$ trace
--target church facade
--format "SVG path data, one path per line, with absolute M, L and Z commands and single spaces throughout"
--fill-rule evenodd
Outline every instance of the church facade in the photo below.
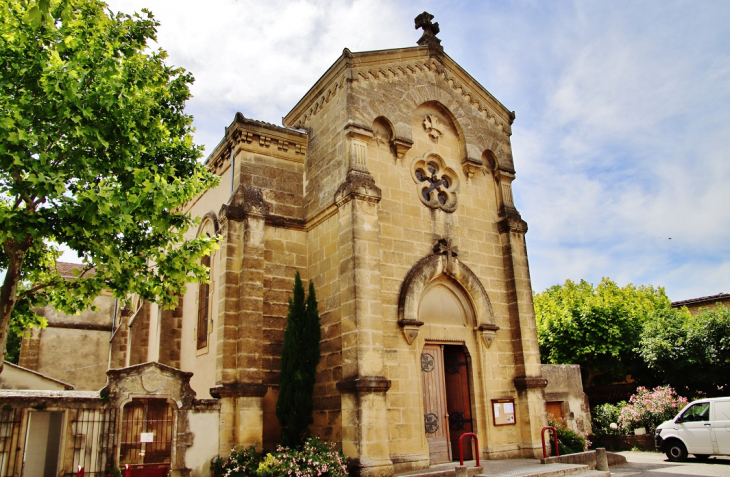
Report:
M 192 388 L 221 400 L 220 447 L 222 453 L 236 443 L 274 443 L 278 437 L 275 415 L 279 362 L 289 295 L 296 270 L 316 286 L 322 327 L 321 358 L 316 386 L 313 434 L 341 442 L 344 452 L 367 474 L 385 475 L 456 458 L 459 434 L 473 432 L 480 436 L 483 458 L 535 456 L 545 420 L 545 406 L 525 241 L 526 225 L 515 208 L 510 187 L 515 175 L 510 143 L 512 114 L 444 52 L 435 41 L 419 47 L 343 54 L 283 119 L 284 128 L 236 116 L 208 163 L 222 178 L 220 186 L 189 206 L 192 214 L 205 217 L 198 233 L 220 234 L 220 248 L 212 258 L 211 287 L 189 292 L 182 304 L 184 369 L 193 371 Z M 184 333 L 195 328 L 196 349 L 187 349 L 194 341 Z
M 149 411 L 142 399 L 169 399 L 176 428 L 171 442 L 173 471 L 204 472 L 204 465 L 191 466 L 190 460 L 209 461 L 211 450 L 226 455 L 233 446 L 255 444 L 274 448 L 280 435 L 275 415 L 281 353 L 289 299 L 296 271 L 316 286 L 322 330 L 321 353 L 315 390 L 313 435 L 339 442 L 361 475 L 389 475 L 458 459 L 458 438 L 469 431 L 478 435 L 481 459 L 538 457 L 541 429 L 546 423 L 544 380 L 541 371 L 525 239 L 527 227 L 513 204 L 512 188 L 515 172 L 510 141 L 513 114 L 445 53 L 429 27 L 417 47 L 354 53 L 347 49 L 289 112 L 281 127 L 236 115 L 206 164 L 222 178 L 219 185 L 187 205 L 189 213 L 203 218 L 197 233 L 220 237 L 219 247 L 207 261 L 211 283 L 189 288 L 174 310 L 161 311 L 153 304 L 139 303 L 119 316 L 112 337 L 105 405 L 118 405 L 122 417 L 129 402 Z

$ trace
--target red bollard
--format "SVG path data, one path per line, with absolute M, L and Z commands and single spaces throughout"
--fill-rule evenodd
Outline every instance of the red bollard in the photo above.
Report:
M 480 461 L 478 443 L 478 439 L 475 433 L 465 433 L 460 436 L 459 441 L 459 446 L 460 466 L 464 466 L 463 449 L 463 441 L 464 437 L 470 436 L 474 438 L 475 442 L 476 460 L 476 466 L 479 467 L 480 465 Z
M 77 477 L 84 477 L 84 467 L 80 466 L 78 466 L 78 470 Z
M 125 464 L 124 475 L 124 477 L 132 477 L 132 469 L 129 464 Z
M 553 433 L 555 446 L 555 457 L 559 456 L 558 438 L 557 431 L 553 426 L 547 426 L 542 429 L 541 433 L 543 452 L 543 457 L 546 458 L 548 457 L 545 442 L 545 431 L 552 431 Z

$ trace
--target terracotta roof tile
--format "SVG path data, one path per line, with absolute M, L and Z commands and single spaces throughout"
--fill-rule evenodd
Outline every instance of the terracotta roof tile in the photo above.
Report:
M 77 269 L 82 271 L 86 265 L 82 264 L 65 262 L 56 262 L 56 267 L 62 277 L 67 278 L 76 278 L 73 274 L 73 270 Z M 85 275 L 89 276 L 95 274 L 95 269 L 92 269 Z
M 720 294 L 690 299 L 679 301 L 672 302 L 671 306 L 676 308 L 679 307 L 692 304 L 705 302 L 714 303 L 720 300 L 730 299 L 730 294 L 726 293 L 720 293 Z

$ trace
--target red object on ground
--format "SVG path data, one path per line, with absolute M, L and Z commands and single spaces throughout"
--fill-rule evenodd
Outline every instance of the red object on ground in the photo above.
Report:
M 546 458 L 548 457 L 547 453 L 547 449 L 545 443 L 545 430 L 549 430 L 553 432 L 555 446 L 555 457 L 559 456 L 558 439 L 557 430 L 551 426 L 547 426 L 542 429 L 541 433 L 543 453 L 543 457 Z
M 465 433 L 460 436 L 459 441 L 460 466 L 464 466 L 463 449 L 463 439 L 468 436 L 473 437 L 475 442 L 476 460 L 476 466 L 479 467 L 480 465 L 480 457 L 478 445 L 478 439 L 476 433 Z

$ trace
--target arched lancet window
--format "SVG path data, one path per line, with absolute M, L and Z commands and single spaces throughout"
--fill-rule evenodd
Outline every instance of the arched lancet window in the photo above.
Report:
M 201 265 L 208 270 L 206 282 L 200 283 L 198 287 L 196 341 L 198 351 L 202 350 L 200 354 L 205 353 L 209 343 L 208 335 L 212 325 L 211 316 L 214 300 L 211 295 L 215 293 L 215 286 L 211 286 L 213 282 L 211 277 L 214 277 L 214 251 L 209 255 L 201 258 Z M 212 237 L 218 234 L 219 230 L 219 225 L 215 212 L 209 212 L 204 217 L 198 230 L 198 236 L 205 235 Z
M 208 279 L 206 282 L 200 283 L 198 293 L 198 310 L 197 333 L 197 349 L 204 349 L 208 344 L 208 328 L 210 301 L 210 268 L 211 260 L 209 255 L 203 257 L 200 264 L 208 269 Z

